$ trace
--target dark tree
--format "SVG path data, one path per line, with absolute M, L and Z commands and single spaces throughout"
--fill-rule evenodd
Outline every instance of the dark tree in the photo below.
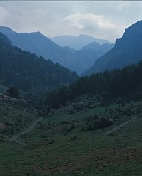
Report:
M 13 86 L 9 87 L 9 88 L 6 93 L 8 95 L 13 98 L 19 98 L 19 93 L 18 89 L 14 86 Z

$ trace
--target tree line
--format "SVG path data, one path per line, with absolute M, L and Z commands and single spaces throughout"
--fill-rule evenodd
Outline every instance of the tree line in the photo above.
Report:
M 133 64 L 129 66 L 125 66 L 124 68 L 111 70 L 112 71 L 106 70 L 105 72 L 101 72 L 90 75 L 92 76 L 87 76 L 81 77 L 76 81 L 72 83 L 67 86 L 63 86 L 58 89 L 55 89 L 51 91 L 47 92 L 41 100 L 42 104 L 54 109 L 60 108 L 60 106 L 64 106 L 69 102 L 73 101 L 77 98 L 83 95 L 88 93 L 101 96 L 102 99 L 105 99 L 121 97 L 128 99 L 129 98 L 137 99 L 141 99 L 142 97 L 142 76 L 141 78 L 142 72 L 142 61 L 141 61 L 137 64 Z

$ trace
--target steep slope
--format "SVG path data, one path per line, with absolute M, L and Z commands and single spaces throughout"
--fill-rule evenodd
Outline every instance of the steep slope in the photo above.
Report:
M 102 56 L 113 47 L 113 44 L 106 44 L 106 43 L 102 45 L 97 44 L 99 43 L 94 42 L 92 43 L 87 45 L 81 48 L 81 50 L 76 51 L 73 55 L 74 60 L 75 62 L 70 65 L 70 68 L 73 69 L 78 70 L 78 73 L 83 73 L 85 69 L 89 66 L 93 66 L 92 65 L 98 58 Z M 82 66 L 78 67 L 78 64 Z
M 38 56 L 42 56 L 47 59 L 49 58 L 55 63 L 57 62 L 66 67 L 74 71 L 74 70 L 78 72 L 79 74 L 83 72 L 90 67 L 99 56 L 94 50 L 94 52 L 87 50 L 89 51 L 76 51 L 72 49 L 70 49 L 66 47 L 63 48 L 59 46 L 46 37 L 41 34 L 40 32 L 30 33 L 17 33 L 11 30 L 10 28 L 0 26 L 0 31 L 2 32 L 10 38 L 12 42 L 12 44 L 21 48 L 24 50 L 29 51 L 32 53 L 34 53 Z
M 0 84 L 5 86 L 9 86 L 14 85 L 19 89 L 28 92 L 41 92 L 47 90 L 47 89 L 57 87 L 62 85 L 63 84 L 67 84 L 77 79 L 78 77 L 76 73 L 75 72 L 71 72 L 69 69 L 65 68 L 58 64 L 54 64 L 51 60 L 45 60 L 45 59 L 41 57 L 39 58 L 34 54 L 29 53 L 11 45 L 0 38 Z
M 27 33 L 17 33 L 15 32 L 11 29 L 7 27 L 1 26 L 0 27 L 0 32 L 2 32 L 4 34 L 11 40 L 12 44 L 26 51 L 28 51 L 32 53 L 34 53 L 38 56 L 42 56 L 46 58 L 47 59 L 51 59 L 55 64 L 55 62 L 59 62 L 59 64 L 62 60 L 62 58 L 65 53 L 64 49 L 56 44 L 39 32 Z
M 28 51 L 37 55 L 37 56 L 41 56 L 45 58 L 45 59 L 49 59 L 53 61 L 55 63 L 60 63 L 61 65 L 70 69 L 73 71 L 75 71 L 79 74 L 90 68 L 97 58 L 103 55 L 104 54 L 103 49 L 101 52 L 91 48 L 89 48 L 86 50 L 81 50 L 75 51 L 75 50 L 68 47 L 61 47 L 49 39 L 39 32 L 27 33 L 17 33 L 13 31 L 9 28 L 1 26 L 0 28 L 0 32 L 4 33 L 12 42 L 12 44 L 16 46 L 21 48 L 23 50 Z
M 80 50 L 83 46 L 90 44 L 88 43 L 97 42 L 99 44 L 107 43 L 111 43 L 109 41 L 97 38 L 96 38 L 86 35 L 80 34 L 82 35 L 76 36 L 65 35 L 61 36 L 56 36 L 50 39 L 59 45 L 63 47 L 66 46 L 70 46 L 68 47 L 72 48 L 76 50 Z
M 85 75 L 91 75 L 92 73 L 101 72 L 108 69 L 109 70 L 116 68 L 121 68 L 127 65 L 129 65 L 133 63 L 136 63 L 142 59 L 142 21 L 139 21 L 137 22 L 126 29 L 122 37 L 122 38 L 116 40 L 115 46 L 103 56 L 96 60 L 95 64 L 88 70 L 83 74 Z
M 6 36 L 2 33 L 0 33 L 0 42 L 3 43 L 4 43 L 8 45 L 12 45 L 11 42 L 7 36 Z

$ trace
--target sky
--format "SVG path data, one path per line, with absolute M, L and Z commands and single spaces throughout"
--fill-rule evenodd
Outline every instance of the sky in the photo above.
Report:
M 45 35 L 45 36 L 50 37 L 61 35 L 70 35 L 77 36 L 83 34 L 92 36 L 96 38 L 100 38 L 115 42 L 116 39 L 121 37 L 125 30 L 129 26 L 137 21 L 142 20 L 142 1 L 92 1 L 88 0 L 86 1 L 0 1 L 0 26 L 6 26 L 17 32 L 34 32 L 39 31 Z

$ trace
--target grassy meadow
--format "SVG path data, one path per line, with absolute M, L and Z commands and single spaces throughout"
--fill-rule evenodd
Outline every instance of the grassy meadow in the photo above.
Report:
M 1 128 L 0 153 L 0 176 L 73 176 L 77 176 L 81 175 L 88 176 L 124 176 L 128 175 L 133 176 L 140 176 L 142 172 L 142 122 L 141 113 L 142 101 L 137 102 L 114 103 L 104 107 L 99 105 L 93 108 L 84 108 L 80 110 L 74 110 L 70 112 L 70 106 L 64 107 L 58 110 L 53 110 L 39 122 L 34 129 L 23 135 L 19 136 L 18 140 L 24 142 L 24 145 L 7 140 L 12 136 L 22 131 L 32 124 L 39 116 L 38 112 L 33 107 L 27 106 L 22 106 L 7 104 L 1 104 L 0 111 L 1 124 L 4 124 L 5 130 Z M 102 116 L 111 116 L 114 124 L 107 128 L 92 130 L 86 130 L 87 120 L 95 114 Z M 136 118 L 135 120 L 123 127 L 117 130 L 110 135 L 106 135 L 105 133 L 131 118 Z M 11 135 L 10 131 L 5 132 L 7 128 L 16 129 L 16 123 L 19 129 L 14 131 Z M 18 121 L 21 119 L 22 123 Z M 13 124 L 10 126 L 10 122 Z

